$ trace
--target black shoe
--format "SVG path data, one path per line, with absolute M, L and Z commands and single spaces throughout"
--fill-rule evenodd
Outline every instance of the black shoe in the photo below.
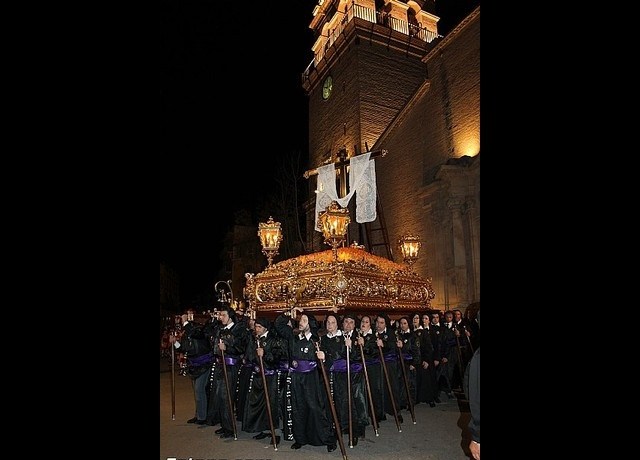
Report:
M 231 431 L 227 431 L 225 430 L 220 436 L 221 439 L 228 438 L 234 436 L 233 432 Z
M 207 423 L 207 420 L 197 420 L 195 423 L 199 425 L 203 425 Z
M 353 446 L 357 446 L 358 442 L 358 437 L 353 437 Z
M 429 402 L 429 406 L 433 408 L 434 407 L 436 406 L 435 402 L 431 401 Z
M 403 423 L 403 418 L 401 414 L 398 414 L 398 417 L 399 423 Z
M 276 447 L 279 445 L 280 441 L 281 437 L 280 439 L 280 436 L 275 436 L 275 443 Z
M 255 439 L 258 440 L 263 439 L 269 436 L 270 434 L 268 433 L 262 432 L 252 437 Z
M 291 449 L 300 449 L 302 446 L 303 445 L 297 442 L 295 442 L 295 443 L 291 445 Z
M 215 434 L 222 434 L 226 431 L 225 429 L 221 427 L 222 428 L 220 428 L 215 431 Z
M 327 445 L 327 452 L 333 452 L 335 449 L 336 451 L 337 445 L 335 444 L 329 444 L 331 445 Z
M 196 418 L 198 417 L 194 417 L 192 418 L 188 420 L 187 419 L 187 423 L 192 424 L 192 423 L 196 423 L 198 419 Z
M 434 399 L 435 403 L 441 403 L 441 399 L 440 401 L 439 397 L 437 397 Z

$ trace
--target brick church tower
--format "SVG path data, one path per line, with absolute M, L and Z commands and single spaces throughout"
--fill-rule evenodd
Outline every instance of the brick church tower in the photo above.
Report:
M 402 262 L 396 243 L 401 235 L 408 233 L 419 235 L 423 242 L 423 254 L 412 268 L 421 275 L 432 278 L 436 296 L 434 307 L 442 309 L 465 308 L 480 298 L 479 274 L 479 6 L 445 37 L 439 36 L 434 0 L 318 0 L 309 26 L 317 37 L 312 47 L 315 56 L 302 75 L 302 85 L 308 97 L 309 113 L 309 166 L 313 168 L 335 161 L 342 155 L 347 157 L 384 148 L 390 152 L 385 158 L 376 159 L 376 178 L 380 204 L 384 212 L 389 241 L 393 242 L 395 262 Z M 316 179 L 309 178 L 310 198 L 307 204 L 307 253 L 324 249 L 321 234 L 314 229 Z M 363 243 L 362 225 L 355 224 L 354 199 L 349 204 L 352 220 L 348 237 Z

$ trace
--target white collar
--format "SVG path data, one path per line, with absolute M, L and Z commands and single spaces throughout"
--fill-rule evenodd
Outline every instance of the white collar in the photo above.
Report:
M 305 334 L 300 333 L 299 336 L 300 340 L 306 339 L 309 340 L 312 334 L 310 333 L 312 332 L 308 332 Z

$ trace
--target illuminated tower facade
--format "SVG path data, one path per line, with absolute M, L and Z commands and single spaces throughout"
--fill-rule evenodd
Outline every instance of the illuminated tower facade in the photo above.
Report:
M 311 168 L 335 161 L 341 150 L 349 157 L 367 151 L 386 149 L 390 154 L 376 161 L 377 187 L 390 241 L 395 242 L 407 232 L 420 236 L 423 243 L 421 254 L 411 269 L 424 276 L 432 278 L 436 295 L 433 304 L 438 309 L 464 308 L 480 299 L 479 268 L 479 53 L 479 6 L 444 37 L 438 35 L 438 21 L 432 1 L 366 0 L 318 0 L 310 26 L 317 37 L 312 47 L 314 58 L 302 74 L 302 85 L 309 98 L 309 164 Z M 315 194 L 311 193 L 307 216 L 308 252 L 324 249 L 320 233 L 313 228 L 315 217 Z M 399 252 L 394 246 L 395 262 L 402 262 Z M 315 190 L 316 180 L 310 179 L 309 188 Z
M 309 97 L 309 140 L 310 164 L 319 164 L 333 156 L 341 149 L 346 148 L 349 156 L 366 151 L 366 146 L 371 147 L 426 77 L 425 64 L 421 61 L 437 34 L 437 17 L 421 8 L 419 2 L 360 0 L 318 0 L 310 26 L 317 38 L 312 47 L 315 56 L 303 75 L 303 86 Z

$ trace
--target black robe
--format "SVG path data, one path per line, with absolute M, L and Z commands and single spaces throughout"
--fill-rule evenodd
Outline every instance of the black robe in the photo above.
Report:
M 347 349 L 345 343 L 345 336 L 341 334 L 330 338 L 326 335 L 321 338 L 321 350 L 325 352 L 327 369 L 331 382 L 332 393 L 335 406 L 342 432 L 349 434 L 349 403 L 348 382 L 350 378 L 351 388 L 351 404 L 352 436 L 361 437 L 365 435 L 365 427 L 369 424 L 367 402 L 365 390 L 365 384 L 359 348 L 355 343 L 355 334 L 349 357 L 350 376 L 346 371 Z
M 242 431 L 249 432 L 255 432 L 270 431 L 271 427 L 269 420 L 264 385 L 260 368 L 260 360 L 257 354 L 257 340 L 265 351 L 262 360 L 269 398 L 273 426 L 275 431 L 278 427 L 279 420 L 278 401 L 277 366 L 282 354 L 280 347 L 280 342 L 274 332 L 268 332 L 266 336 L 251 340 L 245 352 L 245 360 L 253 365 L 242 419 Z
M 335 432 L 333 428 L 327 396 L 318 362 L 316 358 L 316 350 L 315 343 L 319 340 L 315 334 L 308 338 L 293 333 L 293 329 L 287 324 L 289 320 L 288 316 L 280 315 L 275 319 L 275 328 L 278 334 L 287 341 L 290 360 L 290 378 L 292 426 L 293 437 L 296 443 L 303 445 L 308 444 L 317 446 L 324 445 L 336 445 L 336 440 Z M 303 369 L 312 369 L 308 372 L 302 372 Z

